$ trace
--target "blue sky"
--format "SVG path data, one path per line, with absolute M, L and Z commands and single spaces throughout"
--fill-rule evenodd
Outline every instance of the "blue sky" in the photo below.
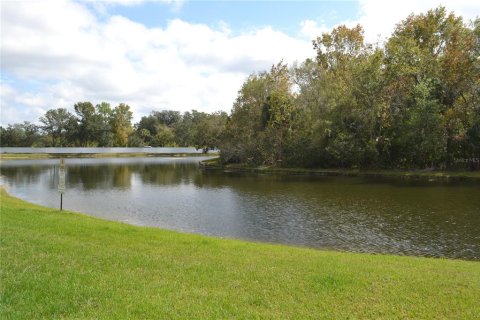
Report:
M 184 111 L 194 109 L 207 112 L 222 110 L 229 112 L 239 89 L 249 74 L 267 69 L 281 60 L 289 64 L 314 56 L 311 40 L 341 24 L 353 26 L 359 23 L 364 27 L 366 40 L 370 42 L 383 41 L 393 30 L 395 25 L 411 13 L 421 13 L 442 4 L 467 20 L 475 18 L 480 12 L 478 1 L 466 0 L 383 1 L 379 0 L 335 1 L 247 1 L 115 0 L 102 1 L 52 0 L 2 0 L 1 5 L 1 29 L 0 125 L 25 121 L 36 122 L 48 109 L 64 107 L 71 110 L 77 101 L 90 101 L 95 104 L 105 101 L 115 105 L 124 102 L 130 105 L 135 115 L 135 121 L 154 110 L 169 109 Z
M 182 3 L 179 7 L 166 3 L 150 2 L 140 6 L 116 6 L 107 11 L 111 14 L 118 14 L 143 23 L 149 27 L 165 27 L 168 20 L 177 18 L 194 23 L 200 23 L 215 27 L 221 22 L 227 23 L 234 30 L 240 32 L 264 26 L 270 26 L 291 35 L 296 35 L 298 31 L 298 26 L 300 22 L 307 19 L 324 22 L 328 25 L 332 26 L 349 19 L 355 20 L 359 12 L 359 3 L 355 1 L 191 1 Z

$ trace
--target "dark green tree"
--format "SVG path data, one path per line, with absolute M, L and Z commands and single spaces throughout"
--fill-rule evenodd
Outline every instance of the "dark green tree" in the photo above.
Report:
M 77 123 L 73 115 L 64 108 L 58 108 L 49 110 L 39 119 L 42 124 L 40 128 L 51 137 L 51 147 L 62 147 L 67 145 L 68 143 L 69 130 L 72 131 L 72 123 Z
M 102 120 L 99 114 L 96 113 L 96 109 L 91 102 L 79 102 L 74 105 L 74 109 L 77 116 L 78 128 L 77 136 L 78 140 L 78 144 L 82 147 L 97 146 L 98 144 L 98 138 L 101 134 L 102 130 Z

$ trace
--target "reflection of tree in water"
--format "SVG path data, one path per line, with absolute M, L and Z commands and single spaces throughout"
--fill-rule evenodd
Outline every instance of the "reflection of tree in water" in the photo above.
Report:
M 141 165 L 135 166 L 135 172 L 138 173 L 143 183 L 147 184 L 164 185 L 176 185 L 190 182 L 195 180 L 201 173 L 195 164 L 183 163 L 168 163 L 170 164 L 150 165 Z
M 131 185 L 131 178 L 132 174 L 131 173 L 130 166 L 123 165 L 121 166 L 115 166 L 113 169 L 113 187 L 121 189 L 130 189 Z
M 144 184 L 163 185 L 176 185 L 196 181 L 201 174 L 196 164 L 182 163 L 170 163 L 166 164 L 159 164 L 155 165 L 149 164 L 119 164 L 97 165 L 93 166 L 89 165 L 71 165 L 67 166 L 67 180 L 68 186 L 72 188 L 79 187 L 85 190 L 106 189 L 130 189 L 132 182 L 132 178 L 134 174 L 138 176 Z
M 109 187 L 111 187 L 110 178 L 108 178 L 112 176 L 110 166 L 73 166 L 69 165 L 66 169 L 67 173 L 67 188 L 74 188 L 78 187 L 87 190 Z
M 106 165 L 84 166 L 80 165 L 76 166 L 69 165 L 71 166 L 67 166 L 67 179 L 68 187 L 74 188 L 79 186 L 85 190 L 108 189 L 116 188 L 125 189 L 131 188 L 131 171 L 128 165 Z
M 43 173 L 48 172 L 54 177 L 56 173 L 56 169 L 55 166 L 35 166 L 30 166 L 8 167 L 0 167 L 0 175 L 4 176 L 9 183 L 18 184 L 16 185 L 25 184 L 29 184 L 38 183 L 39 179 Z M 54 180 L 52 178 L 52 183 Z

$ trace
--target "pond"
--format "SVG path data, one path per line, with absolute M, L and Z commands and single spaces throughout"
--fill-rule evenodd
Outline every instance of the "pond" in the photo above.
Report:
M 480 260 L 480 183 L 447 183 L 343 177 L 321 177 L 228 173 L 200 170 L 197 163 L 204 158 L 198 156 L 189 158 L 130 158 L 66 159 L 66 191 L 63 202 L 65 209 L 87 213 L 102 218 L 144 226 L 152 226 L 200 234 L 347 251 L 456 258 Z M 11 194 L 35 203 L 57 208 L 61 199 L 57 191 L 59 159 L 42 160 L 14 160 L 1 162 L 2 182 Z

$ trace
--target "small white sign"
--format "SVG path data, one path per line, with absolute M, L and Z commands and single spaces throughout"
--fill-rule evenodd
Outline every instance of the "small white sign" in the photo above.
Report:
M 60 159 L 59 176 L 58 188 L 58 192 L 62 194 L 64 193 L 66 189 L 65 182 L 65 166 L 64 159 Z

